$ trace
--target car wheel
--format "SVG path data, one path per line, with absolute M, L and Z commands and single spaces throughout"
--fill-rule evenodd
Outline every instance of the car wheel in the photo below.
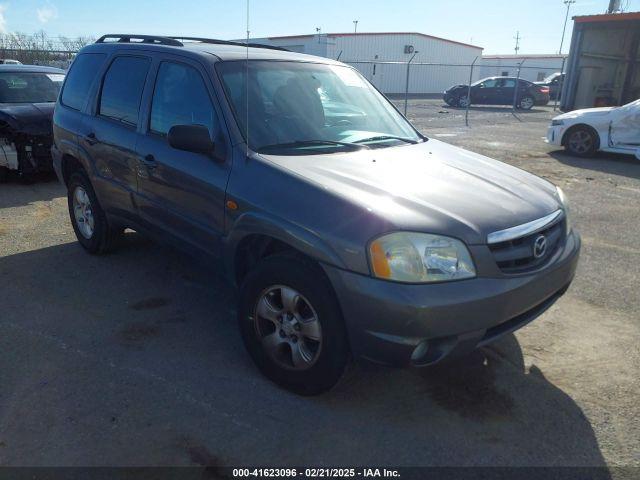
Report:
M 567 134 L 565 142 L 565 149 L 570 153 L 577 156 L 586 157 L 594 155 L 597 149 L 597 140 L 595 132 L 591 129 L 585 126 L 581 126 L 572 129 Z
M 462 108 L 465 108 L 469 106 L 470 105 L 469 101 L 469 97 L 466 95 L 462 95 L 462 96 L 458 98 L 457 105 Z
M 241 287 L 238 318 L 243 341 L 254 362 L 264 375 L 279 385 L 296 393 L 304 395 L 313 395 L 321 393 L 333 387 L 342 376 L 349 359 L 348 342 L 340 308 L 332 288 L 319 268 L 305 259 L 285 254 L 268 257 L 260 262 L 247 276 Z
M 444 98 L 445 103 L 451 107 L 455 107 L 457 104 L 456 98 L 454 96 L 450 95 L 446 95 Z
M 534 98 L 528 95 L 521 98 L 519 104 L 519 108 L 525 110 L 529 110 L 534 106 L 535 102 Z
M 90 181 L 84 173 L 76 172 L 71 175 L 68 182 L 68 206 L 71 222 L 78 241 L 87 251 L 93 254 L 107 253 L 113 249 L 122 230 L 111 227 L 108 222 L 105 214 L 98 201 Z

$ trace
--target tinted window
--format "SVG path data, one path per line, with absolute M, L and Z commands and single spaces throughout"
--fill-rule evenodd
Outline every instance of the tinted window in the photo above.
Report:
M 80 111 L 84 106 L 91 86 L 98 73 L 99 70 L 106 58 L 106 54 L 82 54 L 77 56 L 72 65 L 65 84 L 61 99 L 62 104 Z
M 515 80 L 513 79 L 505 79 L 504 78 L 502 87 L 507 88 L 514 88 L 515 86 Z
M 100 115 L 114 119 L 130 125 L 137 125 L 139 109 L 143 88 L 150 63 L 149 59 L 137 57 L 119 57 L 112 62 L 105 76 L 103 84 L 99 111 Z
M 490 79 L 483 81 L 480 85 L 481 88 L 493 88 L 496 86 L 497 80 L 498 79 Z
M 64 74 L 56 73 L 11 72 L 0 72 L 0 103 L 26 103 L 49 102 L 55 102 L 64 78 Z
M 206 126 L 213 136 L 215 121 L 215 113 L 208 93 L 200 73 L 195 69 L 183 64 L 165 62 L 160 65 L 153 97 L 150 124 L 150 131 L 165 135 L 173 125 L 197 124 Z

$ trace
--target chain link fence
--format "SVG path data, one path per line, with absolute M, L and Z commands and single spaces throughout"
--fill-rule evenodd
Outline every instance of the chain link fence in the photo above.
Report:
M 518 61 L 511 64 L 502 63 L 496 64 L 482 62 L 478 56 L 472 63 L 448 63 L 401 61 L 357 60 L 341 60 L 357 69 L 382 92 L 394 101 L 407 116 L 416 99 L 442 99 L 442 106 L 464 112 L 465 125 L 470 126 L 470 113 L 480 110 L 484 112 L 493 111 L 503 113 L 509 110 L 512 114 L 527 113 L 534 113 L 538 111 L 535 107 L 530 110 L 521 109 L 520 100 L 517 89 L 513 88 L 520 80 L 539 81 L 541 73 L 549 74 L 564 72 L 565 58 L 559 66 L 536 64 L 537 57 L 528 58 L 524 57 Z M 487 96 L 481 99 L 477 97 L 477 88 L 472 93 L 472 85 L 480 79 L 497 76 L 517 77 L 511 89 L 503 88 L 499 93 L 497 88 L 486 90 Z M 559 93 L 562 89 L 562 83 L 564 76 L 560 76 L 559 84 L 553 85 L 554 93 L 545 110 L 558 110 Z M 454 86 L 460 86 L 454 103 L 447 105 L 444 100 L 444 92 Z
M 69 66 L 77 51 L 86 45 L 95 41 L 94 37 L 79 37 L 73 38 L 61 36 L 50 36 L 42 31 L 35 34 L 29 35 L 21 33 L 0 33 L 0 61 L 5 62 L 13 60 L 25 64 L 51 66 L 65 69 Z

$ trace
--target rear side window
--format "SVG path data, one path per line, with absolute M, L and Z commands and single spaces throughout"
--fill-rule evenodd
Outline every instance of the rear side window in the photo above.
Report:
M 135 126 L 137 124 L 142 93 L 150 64 L 150 59 L 139 57 L 118 57 L 111 64 L 104 78 L 99 108 L 99 115 L 114 119 L 126 124 Z
M 85 104 L 91 86 L 106 58 L 106 54 L 91 54 L 87 53 L 78 55 L 69 71 L 61 98 L 61 104 L 77 110 L 82 110 Z
M 197 70 L 184 64 L 164 62 L 160 66 L 154 92 L 151 113 L 150 130 L 156 134 L 166 135 L 171 127 L 175 125 L 183 125 L 196 124 L 206 126 L 212 136 L 216 125 L 215 115 L 211 100 L 201 75 Z

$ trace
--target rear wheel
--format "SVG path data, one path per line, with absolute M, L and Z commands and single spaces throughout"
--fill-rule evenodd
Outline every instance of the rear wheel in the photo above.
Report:
M 526 95 L 520 99 L 519 105 L 518 105 L 520 109 L 527 110 L 529 110 L 534 106 L 535 102 L 534 98 L 532 96 Z
M 107 253 L 113 249 L 122 230 L 110 226 L 104 212 L 99 204 L 91 183 L 85 174 L 81 172 L 75 172 L 70 177 L 68 183 L 68 206 L 71 222 L 78 241 L 87 251 L 94 254 Z
M 569 153 L 577 156 L 586 157 L 594 155 L 598 147 L 598 142 L 596 134 L 591 128 L 584 126 L 573 127 L 566 135 L 565 148 Z
M 348 362 L 349 354 L 348 343 L 340 309 L 334 293 L 320 269 L 305 259 L 287 254 L 280 254 L 262 260 L 247 276 L 241 288 L 238 318 L 244 343 L 253 360 L 264 375 L 281 386 L 302 395 L 313 395 L 321 393 L 333 387 L 341 377 Z

